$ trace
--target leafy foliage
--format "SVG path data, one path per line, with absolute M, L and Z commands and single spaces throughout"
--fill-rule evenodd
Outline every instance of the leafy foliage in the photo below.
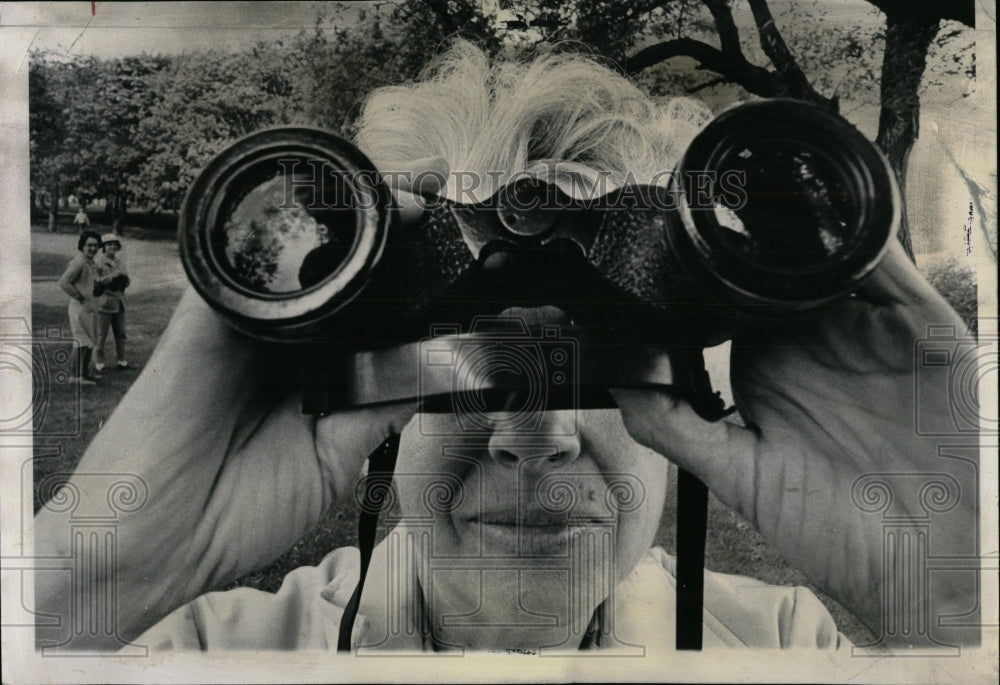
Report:
M 280 236 L 264 230 L 253 220 L 248 230 L 241 234 L 237 244 L 232 246 L 234 272 L 236 277 L 242 284 L 262 292 L 268 291 L 277 271 L 279 257 L 284 245 Z M 228 234 L 236 231 L 227 230 Z
M 946 260 L 934 264 L 923 270 L 924 275 L 928 281 L 949 303 L 962 318 L 973 334 L 978 333 L 978 304 L 976 276 L 974 270 L 967 265 L 960 263 L 952 257 Z
M 280 43 L 255 48 L 249 53 L 215 53 L 184 55 L 174 59 L 168 68 L 157 74 L 151 85 L 160 96 L 147 117 L 136 124 L 135 144 L 143 160 L 130 183 L 131 194 L 137 201 L 158 209 L 177 209 L 196 174 L 222 149 L 238 138 L 265 127 L 291 123 L 311 123 L 296 115 L 294 77 L 295 61 Z
M 128 183 L 143 163 L 142 151 L 134 137 L 138 123 L 149 117 L 158 94 L 151 88 L 151 78 L 168 64 L 167 58 L 146 55 L 103 60 L 92 57 L 79 57 L 69 61 L 58 61 L 45 54 L 35 53 L 30 68 L 29 85 L 31 98 L 29 120 L 32 162 L 31 178 L 34 187 L 56 197 L 61 191 L 78 196 L 84 205 L 96 197 L 105 197 L 118 212 L 115 218 L 120 220 L 127 207 Z

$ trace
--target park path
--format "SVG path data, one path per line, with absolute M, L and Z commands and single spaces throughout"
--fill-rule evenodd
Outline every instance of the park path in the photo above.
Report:
M 125 238 L 123 251 L 119 254 L 125 257 L 132 283 L 128 294 L 135 296 L 150 290 L 161 291 L 166 288 L 184 288 L 187 282 L 179 256 L 177 243 L 172 241 L 132 240 Z M 76 254 L 77 235 L 68 233 L 49 233 L 31 232 L 31 251 L 36 252 L 65 255 L 67 263 Z M 32 278 L 32 299 L 34 303 L 51 306 L 66 304 L 67 296 L 61 291 L 54 277 L 43 277 L 38 279 Z

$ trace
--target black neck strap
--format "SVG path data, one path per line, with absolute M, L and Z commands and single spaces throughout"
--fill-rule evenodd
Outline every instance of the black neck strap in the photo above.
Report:
M 681 650 L 702 650 L 703 628 L 704 567 L 707 521 L 708 489 L 702 482 L 684 469 L 678 469 L 676 550 L 677 558 L 676 621 L 676 649 Z
M 398 433 L 386 438 L 383 442 L 369 457 L 369 464 L 359 518 L 358 537 L 361 559 L 360 575 L 358 583 L 342 615 L 339 631 L 337 652 L 351 652 L 351 637 L 375 543 L 379 513 L 388 498 L 387 494 L 392 485 L 392 480 L 397 457 L 400 437 Z

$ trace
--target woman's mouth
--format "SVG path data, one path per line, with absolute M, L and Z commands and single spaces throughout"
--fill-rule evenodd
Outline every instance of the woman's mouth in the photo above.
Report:
M 588 537 L 614 538 L 614 520 L 599 520 L 591 518 L 554 518 L 550 515 L 537 518 L 530 517 L 498 516 L 483 515 L 469 519 L 470 532 L 474 534 L 478 531 L 482 544 L 482 555 L 487 556 L 567 556 L 571 542 L 582 541 Z

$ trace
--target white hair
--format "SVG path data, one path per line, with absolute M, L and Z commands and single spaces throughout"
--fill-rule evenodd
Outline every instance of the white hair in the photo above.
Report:
M 662 178 L 674 167 L 690 140 L 711 117 L 711 112 L 699 101 L 683 98 L 655 101 L 623 76 L 582 55 L 552 52 L 530 62 L 502 61 L 491 64 L 485 54 L 473 44 L 460 40 L 430 65 L 422 80 L 412 84 L 380 88 L 370 93 L 361 116 L 356 142 L 380 170 L 419 172 L 420 161 L 439 156 L 451 171 L 443 194 L 454 197 L 456 173 L 475 174 L 483 183 L 475 193 L 478 201 L 490 195 L 513 175 L 552 162 L 568 163 L 569 173 L 586 177 L 586 168 L 602 174 L 616 186 L 629 179 L 645 184 Z

